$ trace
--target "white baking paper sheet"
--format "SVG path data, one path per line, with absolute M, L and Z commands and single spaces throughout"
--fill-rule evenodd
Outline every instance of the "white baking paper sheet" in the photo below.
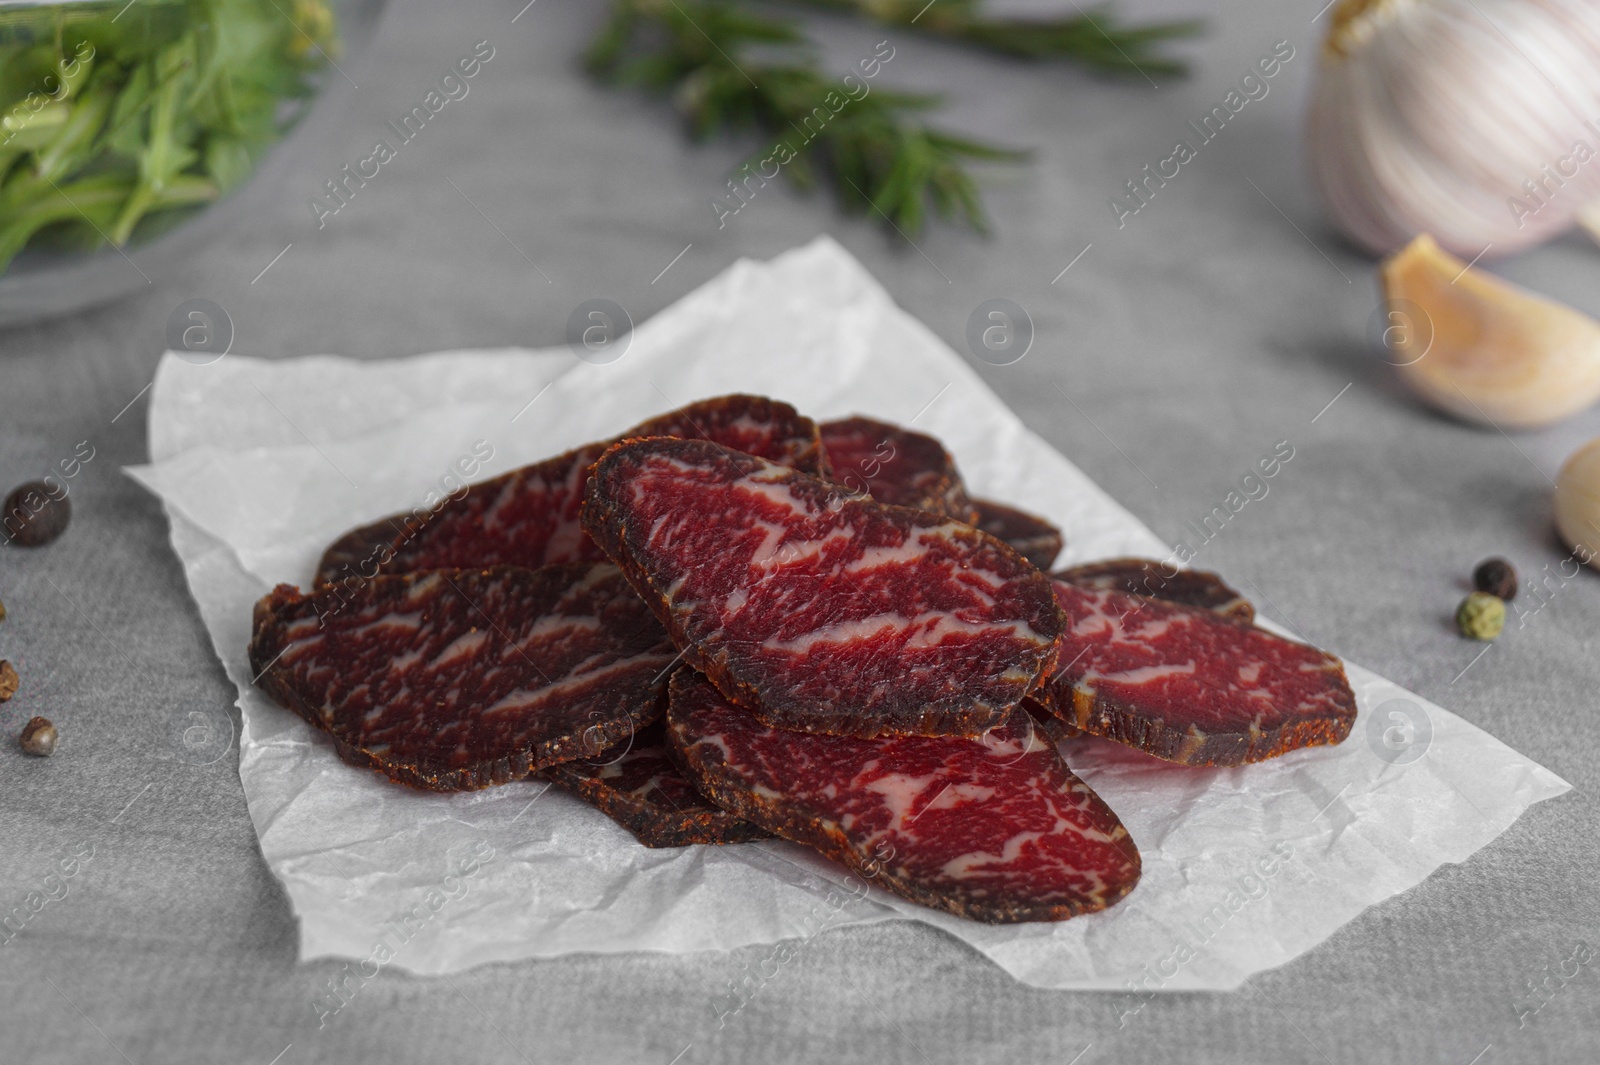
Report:
M 1041 987 L 1129 991 L 1225 989 L 1309 950 L 1368 907 L 1416 885 L 1444 862 L 1461 862 L 1500 834 L 1531 805 L 1569 790 L 1566 782 L 1472 725 L 1356 665 L 1348 668 L 1362 712 L 1346 743 L 1237 769 L 1183 770 L 1097 740 L 1068 747 L 1072 765 L 1122 817 L 1143 855 L 1144 879 L 1128 899 L 1108 912 L 1060 923 L 988 927 L 901 902 L 788 843 L 648 850 L 598 812 L 539 781 L 450 796 L 414 792 L 338 762 L 328 741 L 252 688 L 246 653 L 252 603 L 277 582 L 306 583 L 325 544 L 350 526 L 427 501 L 463 458 L 494 450 L 479 478 L 550 455 L 694 399 L 740 390 L 773 395 L 820 419 L 864 412 L 933 433 L 948 443 L 975 492 L 1040 511 L 1067 531 L 1066 564 L 1119 554 L 1168 555 L 1167 546 L 1017 419 L 953 351 L 897 307 L 858 262 L 825 237 L 768 263 L 742 262 L 635 330 L 621 359 L 596 366 L 561 350 L 465 351 L 367 363 L 327 356 L 267 361 L 231 355 L 205 366 L 168 354 L 151 392 L 150 464 L 129 472 L 166 502 L 175 546 L 218 653 L 241 695 L 240 775 L 263 853 L 299 915 L 302 958 L 338 955 L 434 974 L 494 961 L 577 952 L 700 951 L 808 936 L 825 927 L 890 919 L 925 920 L 969 944 L 1020 980 Z

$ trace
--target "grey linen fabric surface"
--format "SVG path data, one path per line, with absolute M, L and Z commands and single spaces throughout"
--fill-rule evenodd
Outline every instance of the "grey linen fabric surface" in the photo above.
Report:
M 1308 188 L 1298 131 L 1323 26 L 1317 5 L 1230 0 L 1209 11 L 1192 78 L 1099 80 L 1065 68 L 1024 66 L 836 18 L 812 18 L 826 61 L 840 73 L 887 37 L 896 49 L 878 84 L 949 92 L 948 126 L 1037 151 L 1030 164 L 984 169 L 993 237 L 937 227 L 911 246 L 882 227 L 771 183 L 720 230 L 710 201 L 748 145 L 687 146 L 669 107 L 587 82 L 575 58 L 602 18 L 601 4 L 537 0 L 438 4 L 407 0 L 391 7 L 373 50 L 346 66 L 348 105 L 317 126 L 292 177 L 225 238 L 129 299 L 63 320 L 0 333 L 0 480 L 10 485 L 46 472 L 87 440 L 94 456 L 71 482 L 73 527 L 49 549 L 0 551 L 0 655 L 18 664 L 24 689 L 0 710 L 0 912 L 50 899 L 0 945 L 0 1062 L 566 1062 L 1148 1062 L 1582 1062 L 1600 1059 L 1600 977 L 1585 945 L 1600 939 L 1600 863 L 1596 853 L 1600 574 L 1567 581 L 1487 650 L 1456 635 L 1449 619 L 1477 559 L 1503 553 L 1534 579 L 1566 555 L 1550 532 L 1550 479 L 1569 450 L 1600 430 L 1596 411 L 1553 430 L 1510 437 L 1434 417 L 1409 400 L 1364 340 L 1377 300 L 1371 262 L 1330 233 Z M 1195 559 L 1229 576 L 1269 615 L 1462 715 L 1573 782 L 1574 792 L 1535 807 L 1488 848 L 1355 919 L 1319 948 L 1229 994 L 1160 994 L 1135 1013 L 1127 997 L 1032 990 L 930 926 L 898 922 L 819 933 L 775 969 L 767 947 L 687 956 L 574 956 L 420 979 L 393 968 L 351 988 L 348 1005 L 321 1023 L 315 1006 L 342 964 L 297 962 L 295 917 L 261 859 L 236 773 L 237 745 L 209 764 L 184 753 L 184 729 L 236 730 L 232 693 L 189 599 L 159 505 L 118 471 L 146 459 L 144 398 L 174 307 L 196 297 L 220 303 L 236 325 L 235 352 L 272 357 L 328 352 L 373 359 L 455 347 L 560 344 L 569 312 L 586 298 L 614 298 L 639 322 L 743 256 L 767 257 L 829 231 L 870 267 L 902 305 L 963 352 L 968 314 L 985 299 L 1007 297 L 1030 311 L 1037 339 L 1020 363 L 978 369 L 1024 420 L 1170 541 L 1185 540 L 1259 458 L 1288 440 L 1295 458 Z M 474 82 L 319 231 L 306 202 L 482 39 L 496 51 Z M 1295 48 L 1264 99 L 1253 101 L 1120 228 L 1109 201 L 1173 146 L 1279 40 Z M 1592 312 L 1600 312 L 1600 251 L 1571 237 L 1495 269 Z M 62 743 L 52 760 L 25 758 L 12 739 L 34 712 L 56 720 Z M 750 1001 L 720 1026 L 714 1010 L 742 980 Z

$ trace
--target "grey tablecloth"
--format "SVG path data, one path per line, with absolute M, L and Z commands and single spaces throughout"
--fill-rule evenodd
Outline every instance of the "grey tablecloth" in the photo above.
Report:
M 1535 578 L 1565 556 L 1550 531 L 1549 482 L 1565 453 L 1600 430 L 1600 414 L 1515 439 L 1435 418 L 1408 401 L 1362 339 L 1376 300 L 1371 263 L 1329 233 L 1307 188 L 1297 132 L 1320 33 L 1316 5 L 1232 0 L 1211 13 L 1194 78 L 1111 81 L 987 59 L 898 32 L 817 20 L 827 59 L 841 71 L 887 36 L 897 49 L 880 82 L 949 91 L 951 126 L 1038 150 L 1032 164 L 984 173 L 993 238 L 944 227 L 907 242 L 772 184 L 721 230 L 710 204 L 742 146 L 687 147 L 665 107 L 587 83 L 574 58 L 601 18 L 600 4 L 517 0 L 433 6 L 411 0 L 392 9 L 373 51 L 349 64 L 351 107 L 313 137 L 295 174 L 229 237 L 128 300 L 63 321 L 0 333 L 0 481 L 44 474 L 88 441 L 94 457 L 71 482 L 74 526 L 48 551 L 0 551 L 0 655 L 20 665 L 25 689 L 0 710 L 0 912 L 24 915 L 0 947 L 0 1060 L 24 1062 L 598 1061 L 1057 1062 L 1580 1062 L 1600 1058 L 1600 974 L 1571 960 L 1600 936 L 1595 786 L 1600 579 L 1563 582 L 1485 654 L 1453 634 L 1448 619 L 1474 561 L 1501 552 Z M 616 299 L 639 321 L 742 256 L 768 257 L 827 229 L 867 262 L 901 303 L 960 349 L 975 305 L 1006 296 L 1031 312 L 1038 339 L 1022 362 L 982 372 L 1024 419 L 1169 539 L 1183 540 L 1262 454 L 1289 440 L 1297 457 L 1196 559 L 1251 589 L 1265 612 L 1461 714 L 1573 781 L 1576 791 L 1538 807 L 1486 850 L 1357 919 L 1317 950 L 1231 994 L 1162 995 L 1131 1017 L 1113 996 L 1029 990 L 933 928 L 900 922 L 816 936 L 722 1028 L 712 1009 L 764 954 L 559 958 L 424 980 L 385 970 L 320 1027 L 315 1005 L 341 966 L 296 963 L 294 917 L 259 856 L 230 754 L 209 766 L 178 760 L 172 732 L 229 711 L 232 694 L 187 596 L 158 505 L 117 471 L 145 458 L 143 399 L 173 308 L 197 297 L 225 306 L 238 331 L 234 350 L 275 357 L 328 351 L 369 359 L 452 347 L 560 343 L 570 309 L 593 296 Z M 466 99 L 453 102 L 320 231 L 306 202 L 482 39 L 496 50 Z M 1264 100 L 1253 102 L 1120 229 L 1109 202 L 1280 39 L 1296 48 Z M 1572 238 L 1500 267 L 1507 275 L 1600 313 L 1600 258 Z M 36 711 L 60 723 L 62 748 L 49 762 L 24 758 L 9 740 Z M 54 897 L 29 916 L 30 892 Z

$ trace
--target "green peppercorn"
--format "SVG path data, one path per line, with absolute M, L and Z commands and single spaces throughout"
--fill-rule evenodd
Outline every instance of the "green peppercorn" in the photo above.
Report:
M 1481 641 L 1493 641 L 1501 632 L 1505 622 L 1505 602 L 1499 597 L 1488 592 L 1476 591 L 1467 596 L 1459 606 L 1456 616 L 1457 624 L 1462 636 Z
M 1502 558 L 1495 557 L 1483 561 L 1476 568 L 1473 575 L 1474 587 L 1479 591 L 1488 593 L 1508 602 L 1516 597 L 1518 590 L 1518 575 L 1509 562 Z

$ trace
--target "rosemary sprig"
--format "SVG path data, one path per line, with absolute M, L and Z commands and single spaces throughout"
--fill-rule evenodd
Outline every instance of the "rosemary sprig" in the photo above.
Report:
M 959 136 L 931 126 L 922 116 L 941 102 L 938 96 L 893 91 L 858 74 L 850 85 L 820 70 L 799 27 L 787 18 L 753 11 L 736 0 L 614 0 L 612 16 L 586 54 L 590 71 L 609 83 L 647 89 L 673 98 L 694 138 L 703 140 L 719 132 L 755 130 L 768 142 L 735 171 L 726 204 L 714 205 L 720 221 L 742 208 L 745 193 L 764 184 L 776 163 L 794 186 L 807 190 L 825 182 L 846 209 L 874 210 L 909 239 L 919 234 L 929 215 L 962 220 L 981 233 L 988 227 L 968 164 L 981 161 L 1020 161 L 1029 153 Z M 880 21 L 907 26 L 1014 56 L 1071 58 L 1098 70 L 1172 72 L 1182 67 L 1151 52 L 1159 43 L 1194 31 L 1189 24 L 1166 24 L 1135 29 L 1118 28 L 1105 16 L 1042 21 L 985 18 L 977 0 L 943 0 L 931 7 L 907 0 L 803 0 L 815 6 L 860 11 Z M 871 65 L 874 77 L 887 60 Z
M 884 24 L 910 27 L 928 34 L 961 42 L 1009 56 L 1033 60 L 1064 59 L 1075 61 L 1098 72 L 1118 74 L 1183 74 L 1186 64 L 1156 52 L 1164 42 L 1198 35 L 1203 25 L 1198 21 L 1176 21 L 1133 27 L 1120 26 L 1104 3 L 1061 18 L 991 18 L 982 13 L 983 0 L 847 0 L 793 0 L 814 7 L 862 14 Z
M 1020 159 L 1024 154 L 960 137 L 929 127 L 919 115 L 939 103 L 936 97 L 869 86 L 864 95 L 844 97 L 844 82 L 821 73 L 797 28 L 787 20 L 753 13 L 725 0 L 618 0 L 612 19 L 589 51 L 589 69 L 608 81 L 671 93 L 695 139 L 704 139 L 721 130 L 758 130 L 769 142 L 735 173 L 739 189 L 753 190 L 751 173 L 782 158 L 782 170 L 797 188 L 810 189 L 825 179 L 841 204 L 850 209 L 874 209 L 909 238 L 921 231 L 929 208 L 944 218 L 959 216 L 981 232 L 986 226 L 974 183 L 963 164 L 971 160 Z M 727 206 L 718 208 L 720 219 L 742 207 L 731 182 Z

